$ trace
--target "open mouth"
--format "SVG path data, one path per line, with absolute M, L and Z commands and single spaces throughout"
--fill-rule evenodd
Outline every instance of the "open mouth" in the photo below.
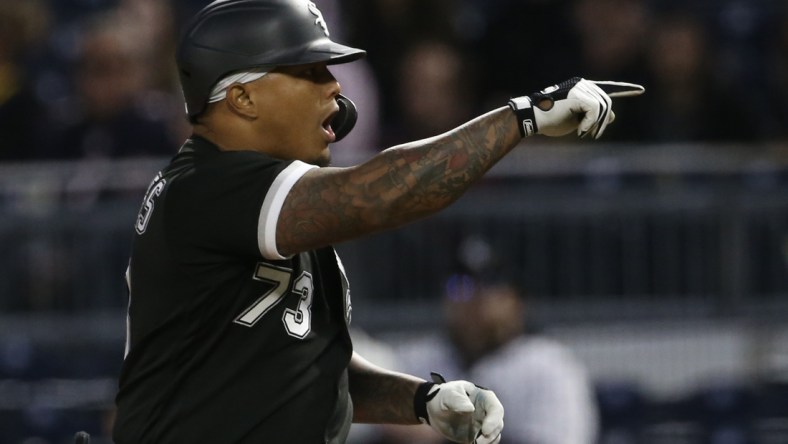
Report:
M 322 122 L 322 126 L 324 130 L 328 135 L 331 141 L 335 140 L 336 136 L 333 129 L 331 125 L 333 119 L 337 112 L 333 112 Z

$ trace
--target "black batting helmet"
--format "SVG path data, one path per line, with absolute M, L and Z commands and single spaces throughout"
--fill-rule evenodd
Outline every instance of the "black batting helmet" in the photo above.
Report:
M 213 85 L 229 73 L 257 67 L 272 67 L 324 62 L 335 64 L 348 62 L 364 57 L 365 51 L 336 43 L 329 38 L 329 31 L 321 13 L 312 1 L 304 0 L 217 0 L 204 7 L 191 21 L 182 35 L 177 50 L 176 58 L 188 115 L 194 118 L 204 110 Z

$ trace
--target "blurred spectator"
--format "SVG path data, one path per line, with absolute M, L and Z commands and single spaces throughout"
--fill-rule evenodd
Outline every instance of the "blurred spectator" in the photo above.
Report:
M 426 40 L 410 46 L 403 55 L 397 68 L 398 80 L 395 91 L 398 100 L 399 116 L 386 122 L 384 147 L 413 140 L 434 136 L 450 129 L 472 118 L 475 112 L 475 85 L 472 65 L 458 49 L 446 42 Z
M 572 27 L 575 31 L 579 53 L 575 56 L 568 54 L 568 58 L 577 62 L 570 74 L 596 80 L 622 79 L 626 81 L 645 85 L 648 97 L 655 95 L 649 84 L 647 66 L 644 62 L 648 40 L 648 32 L 652 24 L 652 14 L 645 0 L 574 0 L 571 13 Z M 647 108 L 643 101 L 633 100 L 618 100 L 616 104 L 617 121 L 615 127 L 611 126 L 605 133 L 604 138 L 605 142 L 628 141 L 643 142 L 646 138 L 643 133 L 643 110 Z
M 113 158 L 136 156 L 161 156 L 173 154 L 181 140 L 174 133 L 171 124 L 175 110 L 175 103 L 167 95 L 153 91 L 150 87 L 151 64 L 147 63 L 146 39 L 138 36 L 141 31 L 137 22 L 128 20 L 119 11 L 112 11 L 91 18 L 82 36 L 74 79 L 77 95 L 73 100 L 66 100 L 58 105 L 56 115 L 61 126 L 48 157 L 64 159 Z
M 373 0 L 358 2 L 346 0 L 344 10 L 347 16 L 348 44 L 358 43 L 368 51 L 367 59 L 375 72 L 381 91 L 387 92 L 381 98 L 381 119 L 386 123 L 397 116 L 396 89 L 401 76 L 397 69 L 408 48 L 421 41 L 435 39 L 453 41 L 456 37 L 452 22 L 457 9 L 455 0 Z
M 49 12 L 45 3 L 36 0 L 22 1 L 1 0 L 0 5 L 0 161 L 15 161 L 32 159 L 36 157 L 44 141 L 44 136 L 48 128 L 46 109 L 34 93 L 27 62 L 38 51 L 40 43 L 46 38 L 49 24 Z
M 177 75 L 177 67 L 173 56 L 176 45 L 176 31 L 175 14 L 171 2 L 158 0 L 122 0 L 118 6 L 117 15 L 122 18 L 125 25 L 133 29 L 134 34 L 142 53 L 141 62 L 149 67 L 145 81 L 146 89 L 166 92 L 180 92 L 180 85 Z M 164 70 L 160 67 L 170 67 Z
M 430 371 L 441 369 L 447 377 L 471 380 L 495 390 L 506 409 L 505 424 L 502 442 L 514 444 L 591 444 L 595 442 L 598 426 L 597 412 L 593 389 L 585 369 L 573 352 L 555 340 L 537 332 L 525 322 L 524 312 L 527 303 L 522 292 L 504 270 L 503 263 L 496 260 L 487 242 L 470 238 L 460 246 L 461 272 L 450 277 L 446 283 L 443 306 L 447 330 L 445 336 L 422 338 L 398 347 L 405 370 L 417 375 L 428 375 Z
M 572 12 L 573 25 L 576 30 L 581 53 L 580 58 L 582 75 L 592 79 L 605 80 L 613 78 L 639 83 L 645 79 L 643 63 L 643 46 L 647 41 L 647 33 L 650 22 L 650 13 L 644 0 L 575 0 Z
M 754 136 L 755 124 L 742 102 L 743 95 L 720 87 L 711 65 L 712 57 L 708 47 L 705 30 L 701 22 L 691 14 L 679 10 L 662 15 L 655 23 L 648 38 L 648 66 L 651 78 L 647 83 L 648 94 L 643 96 L 640 128 L 641 136 L 647 140 L 658 142 L 700 142 L 709 141 L 726 142 L 751 140 Z
M 642 100 L 619 100 L 619 120 L 606 134 L 605 141 L 650 142 L 729 142 L 785 139 L 788 108 L 786 45 L 785 3 L 773 0 L 694 0 L 686 3 L 679 0 L 371 0 L 367 2 L 319 0 L 322 8 L 347 22 L 331 31 L 346 32 L 342 40 L 365 42 L 370 54 L 361 69 L 337 74 L 349 79 L 364 78 L 362 91 L 347 91 L 360 105 L 359 129 L 343 142 L 337 158 L 368 154 L 390 141 L 408 139 L 401 133 L 412 130 L 409 113 L 426 105 L 447 110 L 449 102 L 460 104 L 456 116 L 503 103 L 513 91 L 528 92 L 576 74 L 595 79 L 617 78 L 646 84 L 648 92 Z M 174 69 L 150 69 L 172 63 L 173 39 L 182 20 L 209 0 L 65 0 L 56 2 L 0 0 L 0 161 L 51 158 L 112 157 L 170 153 L 187 134 Z M 439 41 L 464 61 L 449 83 L 459 79 L 462 91 L 456 98 L 424 93 L 416 74 L 447 60 L 444 52 L 425 50 Z M 444 129 L 451 115 L 421 115 L 412 131 L 424 134 L 426 124 Z M 79 58 L 74 76 L 76 98 L 59 100 L 70 91 L 61 71 L 75 57 Z M 84 31 L 74 24 L 101 13 Z M 379 121 L 391 127 L 382 135 L 377 133 Z M 447 84 L 441 92 L 456 94 L 456 89 Z M 56 121 L 51 125 L 47 115 L 54 108 Z M 98 35 L 104 33 L 104 43 L 97 45 Z M 735 102 L 722 101 L 722 92 Z

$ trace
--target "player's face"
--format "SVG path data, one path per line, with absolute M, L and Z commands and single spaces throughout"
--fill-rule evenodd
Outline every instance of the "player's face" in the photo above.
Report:
M 311 64 L 277 68 L 256 82 L 253 92 L 260 119 L 260 136 L 266 140 L 269 154 L 286 159 L 295 159 L 321 166 L 329 165 L 330 157 L 329 144 L 335 140 L 335 134 L 329 124 L 331 117 L 339 110 L 335 100 L 340 91 L 340 86 L 328 69 L 325 63 Z

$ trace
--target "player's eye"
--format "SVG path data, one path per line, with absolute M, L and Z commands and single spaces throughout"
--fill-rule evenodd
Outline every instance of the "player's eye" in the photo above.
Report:
M 301 70 L 299 74 L 300 76 L 308 78 L 313 78 L 317 75 L 317 71 L 315 67 L 311 66 L 312 67 L 306 67 Z
M 307 80 L 320 83 L 329 80 L 333 78 L 328 70 L 325 66 L 326 65 L 317 64 L 313 65 L 309 65 L 301 67 L 293 71 L 294 75 Z

